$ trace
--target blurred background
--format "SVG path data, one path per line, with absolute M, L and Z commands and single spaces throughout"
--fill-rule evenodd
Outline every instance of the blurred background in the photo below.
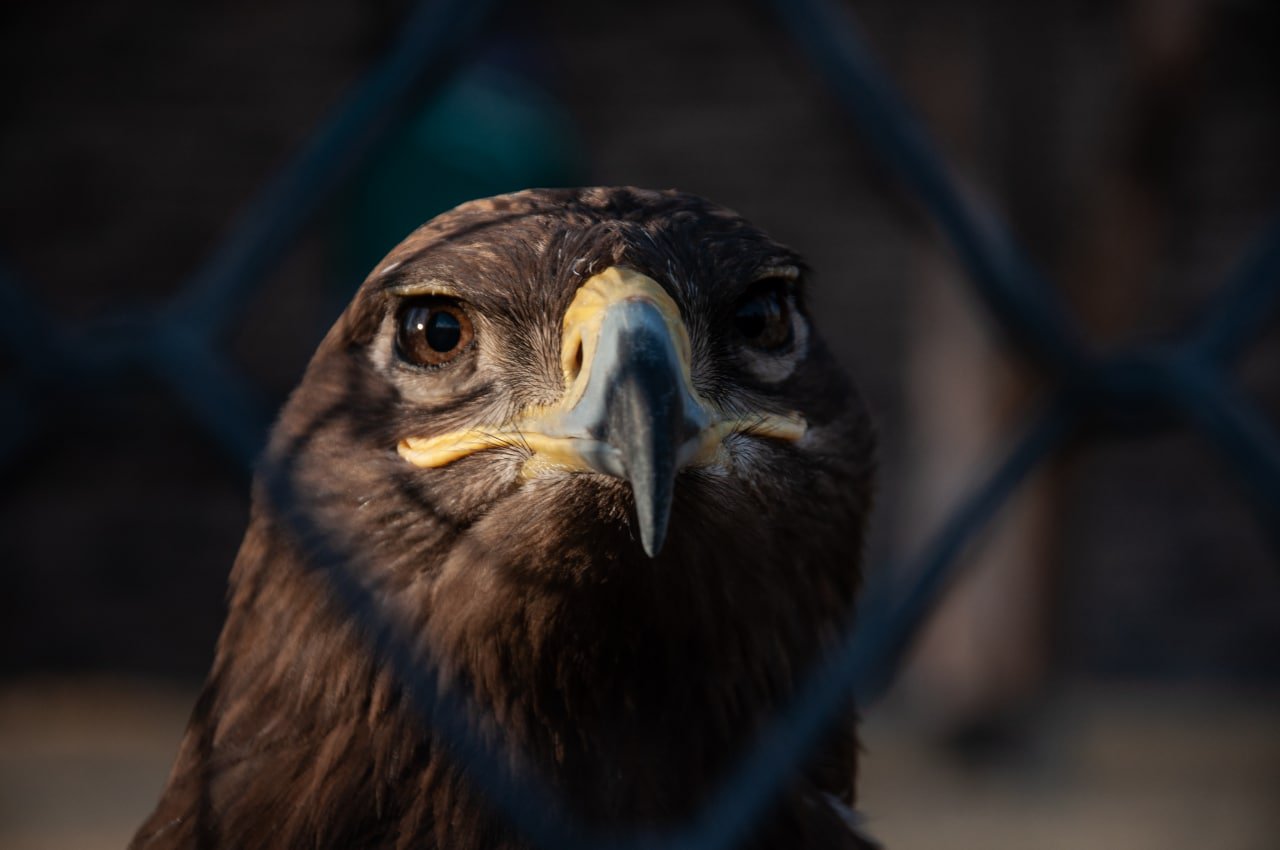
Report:
M 887 168 L 768 5 L 711 0 L 625 4 L 561 0 L 505 5 L 447 67 L 411 87 L 401 109 L 348 122 L 362 155 L 301 178 L 305 222 L 273 232 L 234 305 L 189 296 L 210 256 L 236 263 L 224 240 L 246 225 L 271 182 L 395 51 L 413 7 L 402 0 L 196 4 L 138 0 L 6 4 L 0 10 L 0 64 L 9 94 L 0 141 L 0 636 L 0 846 L 14 848 L 122 847 L 159 792 L 218 633 L 227 575 L 248 515 L 248 475 L 238 456 L 248 439 L 175 391 L 186 380 L 241 387 L 229 397 L 267 423 L 364 272 L 415 225 L 462 200 L 535 185 L 625 184 L 692 191 L 734 208 L 807 256 L 816 271 L 816 320 L 869 399 L 882 439 L 880 493 L 868 563 L 881 578 L 902 567 L 1009 447 L 1050 384 L 982 308 L 945 238 Z M 963 570 L 887 696 L 867 711 L 862 803 L 872 831 L 891 848 L 1069 848 L 1268 850 L 1280 844 L 1280 513 L 1257 502 L 1205 439 L 1174 421 L 1083 429 L 1033 473 L 964 555 Z M 1268 0 L 1075 0 L 1055 4 L 850 1 L 874 56 L 912 105 L 963 186 L 998 212 L 1101 351 L 1171 338 L 1194 324 L 1280 205 L 1280 6 Z M 1236 385 L 1273 429 L 1280 420 L 1280 322 L 1273 314 L 1230 370 Z M 218 364 L 142 364 L 121 341 L 207 321 Z

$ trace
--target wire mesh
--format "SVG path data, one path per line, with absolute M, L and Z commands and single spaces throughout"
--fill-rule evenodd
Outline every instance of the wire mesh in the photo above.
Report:
M 394 671 L 417 711 L 476 786 L 518 831 L 539 847 L 727 848 L 739 841 L 770 806 L 852 694 L 862 706 L 878 697 L 892 680 L 904 651 L 957 573 L 963 551 L 1033 469 L 1089 421 L 1108 422 L 1108 413 L 1127 408 L 1173 410 L 1207 437 L 1236 470 L 1270 529 L 1280 515 L 1280 441 L 1274 428 L 1233 387 L 1222 369 L 1242 351 L 1280 299 L 1280 215 L 1263 233 L 1197 325 L 1176 342 L 1102 357 L 1090 351 L 1057 293 L 1018 248 L 1005 225 L 971 192 L 964 192 L 906 104 L 873 60 L 848 10 L 833 0 L 772 0 L 767 4 L 847 109 L 876 156 L 927 209 L 950 241 L 978 296 L 1025 355 L 1041 366 L 1057 388 L 987 478 L 957 505 L 941 528 L 904 571 L 908 581 L 872 586 L 854 627 L 804 681 L 791 705 L 770 726 L 693 821 L 674 831 L 623 836 L 596 834 L 582 827 L 500 744 L 487 743 L 477 731 L 480 709 L 459 695 L 440 691 L 432 660 L 422 654 L 357 578 L 358 553 L 344 551 L 306 513 L 292 486 L 290 453 L 267 456 L 259 469 L 268 501 L 309 553 L 311 568 L 324 573 L 347 615 L 360 624 L 373 652 Z M 29 298 L 13 275 L 0 273 L 0 341 L 17 356 L 21 377 L 0 389 L 6 412 L 0 450 L 12 455 L 35 433 L 40 411 L 36 391 L 69 394 L 87 381 L 110 381 L 133 369 L 159 378 L 231 456 L 248 468 L 261 447 L 267 421 L 250 386 L 230 365 L 217 346 L 218 332 L 225 328 L 309 218 L 397 120 L 441 82 L 496 4 L 457 0 L 435 0 L 418 5 L 388 56 L 259 197 L 205 265 L 159 311 L 122 317 L 96 346 L 77 345 Z

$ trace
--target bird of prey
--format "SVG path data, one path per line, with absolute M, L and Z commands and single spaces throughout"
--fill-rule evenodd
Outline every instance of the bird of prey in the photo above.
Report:
M 696 816 L 850 622 L 870 501 L 874 438 L 863 403 L 816 333 L 806 308 L 806 268 L 800 257 L 736 214 L 690 194 L 622 188 L 532 190 L 466 203 L 417 229 L 376 267 L 322 343 L 273 431 L 265 457 L 287 458 L 296 504 L 273 504 L 259 475 L 249 528 L 231 574 L 227 616 L 210 673 L 158 806 L 133 839 L 133 848 L 407 848 L 481 850 L 529 847 L 416 710 L 393 671 L 339 604 L 288 516 L 297 511 L 352 553 L 357 580 L 434 665 L 441 689 L 464 695 L 511 755 L 513 770 L 560 802 L 573 822 L 607 834 L 680 827 Z M 743 840 L 751 848 L 853 848 L 866 846 L 850 823 L 857 750 L 851 712 Z

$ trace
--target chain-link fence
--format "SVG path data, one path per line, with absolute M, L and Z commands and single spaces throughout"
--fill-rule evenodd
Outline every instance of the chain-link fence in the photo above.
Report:
M 748 832 L 852 695 L 861 706 L 873 701 L 891 682 L 904 650 L 955 574 L 962 552 L 1028 474 L 1069 439 L 1185 422 L 1202 432 L 1243 480 L 1278 548 L 1280 517 L 1280 436 L 1233 387 L 1225 370 L 1255 336 L 1280 297 L 1280 216 L 1273 220 L 1195 325 L 1176 340 L 1102 355 L 1090 350 L 1055 290 L 1026 258 L 996 216 L 960 187 L 912 113 L 873 61 L 846 9 L 834 0 L 771 0 L 772 12 L 828 82 L 875 155 L 927 209 L 963 264 L 976 294 L 1021 352 L 1047 376 L 1054 390 L 991 474 L 961 502 L 912 563 L 892 572 L 909 579 L 871 585 L 856 627 L 810 675 L 788 710 L 778 717 L 694 821 L 671 833 L 622 836 L 588 834 L 538 785 L 511 774 L 506 756 L 478 736 L 477 709 L 459 695 L 439 691 L 433 660 L 422 657 L 357 578 L 358 553 L 344 551 L 297 505 L 288 456 L 268 458 L 260 469 L 272 507 L 291 527 L 351 618 L 359 622 L 374 651 L 395 671 L 414 705 L 472 782 L 532 842 L 543 847 L 730 847 Z M 417 6 L 389 54 L 281 173 L 267 185 L 222 245 L 172 299 L 150 311 L 116 314 L 78 328 L 61 327 L 28 298 L 20 281 L 0 273 L 0 339 L 18 360 L 19 372 L 0 392 L 5 401 L 0 456 L 18 453 L 47 415 L 88 385 L 100 387 L 141 370 L 161 380 L 229 454 L 248 467 L 263 444 L 267 418 L 219 348 L 222 335 L 310 217 L 408 110 L 428 96 L 482 29 L 494 3 L 430 0 Z

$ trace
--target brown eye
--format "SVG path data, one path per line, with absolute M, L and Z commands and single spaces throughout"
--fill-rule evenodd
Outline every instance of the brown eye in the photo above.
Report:
M 465 310 L 454 300 L 436 296 L 408 300 L 399 311 L 396 345 L 400 356 L 409 362 L 424 366 L 440 366 L 452 360 L 468 348 L 473 340 L 472 324 Z
M 775 350 L 790 344 L 793 336 L 789 290 L 785 281 L 763 281 L 752 288 L 739 304 L 734 315 L 736 329 L 745 341 L 754 347 L 766 350 Z

